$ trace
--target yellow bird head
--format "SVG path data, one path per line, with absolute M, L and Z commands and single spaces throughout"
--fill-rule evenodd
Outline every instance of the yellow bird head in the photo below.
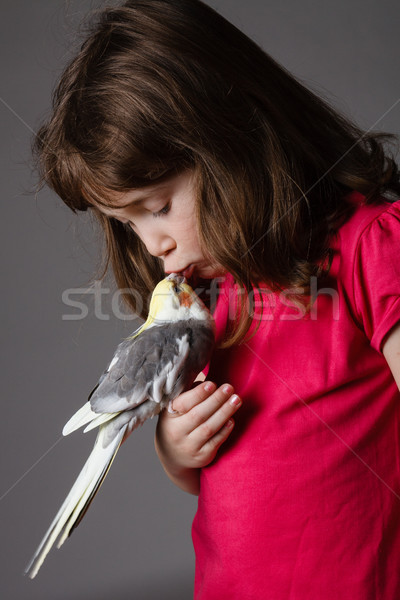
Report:
M 168 322 L 183 320 L 194 319 L 204 321 L 212 324 L 213 320 L 211 314 L 189 285 L 186 283 L 186 279 L 182 276 L 177 274 L 170 274 L 166 278 L 159 282 L 152 293 L 147 320 L 133 336 L 134 337 L 150 327 Z

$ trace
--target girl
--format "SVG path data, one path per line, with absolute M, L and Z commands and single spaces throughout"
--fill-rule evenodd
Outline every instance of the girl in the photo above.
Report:
M 391 136 L 364 133 L 305 88 L 242 33 L 199 0 L 132 0 L 103 12 L 75 59 L 66 68 L 55 94 L 52 117 L 39 131 L 36 143 L 43 178 L 74 211 L 90 209 L 103 225 L 108 250 L 107 263 L 112 265 L 119 287 L 139 291 L 144 301 L 164 272 L 182 272 L 194 285 L 205 279 L 220 283 L 215 315 L 218 341 L 206 381 L 175 399 L 175 415 L 162 414 L 157 428 L 156 450 L 167 473 L 178 486 L 200 497 L 192 532 L 196 555 L 195 597 L 199 599 L 344 600 L 394 600 L 400 598 L 400 485 L 399 478 L 400 346 L 400 203 L 393 200 L 400 191 L 399 175 L 394 160 L 384 152 L 383 142 Z M 136 294 L 125 298 L 134 311 Z

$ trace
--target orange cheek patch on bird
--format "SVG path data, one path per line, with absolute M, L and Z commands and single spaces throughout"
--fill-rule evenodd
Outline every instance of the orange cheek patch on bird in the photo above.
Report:
M 179 296 L 179 301 L 181 306 L 185 307 L 190 308 L 190 307 L 192 303 L 192 297 L 190 293 L 186 292 L 181 292 Z

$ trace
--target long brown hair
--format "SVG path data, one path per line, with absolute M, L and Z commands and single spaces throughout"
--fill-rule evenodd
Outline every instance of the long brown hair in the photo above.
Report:
M 95 208 L 108 203 L 114 192 L 147 186 L 184 169 L 194 169 L 197 193 L 198 233 L 202 243 L 212 257 L 235 277 L 236 282 L 246 292 L 261 283 L 275 290 L 298 286 L 307 291 L 311 275 L 315 275 L 327 252 L 329 237 L 351 210 L 345 195 L 353 189 L 365 194 L 367 202 L 375 202 L 383 193 L 400 193 L 399 175 L 395 162 L 382 148 L 391 135 L 363 132 L 300 83 L 240 31 L 200 0 L 130 0 L 121 6 L 104 10 L 90 31 L 78 54 L 66 68 L 54 93 L 52 116 L 36 135 L 35 147 L 43 180 L 75 211 L 92 207 L 101 221 L 107 244 L 107 263 L 111 264 L 119 287 L 136 289 L 145 300 L 163 273 L 162 261 L 150 255 L 138 237 L 116 220 L 106 217 Z M 230 344 L 243 338 L 251 320 L 244 310 L 240 322 L 231 336 Z M 136 311 L 135 295 L 126 294 L 126 301 Z

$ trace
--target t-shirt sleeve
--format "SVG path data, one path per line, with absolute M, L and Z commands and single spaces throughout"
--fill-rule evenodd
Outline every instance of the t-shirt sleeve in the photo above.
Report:
M 353 276 L 354 299 L 356 310 L 360 323 L 371 343 L 372 347 L 381 352 L 385 337 L 400 319 L 400 202 L 396 202 L 372 221 L 362 233 L 356 248 Z

